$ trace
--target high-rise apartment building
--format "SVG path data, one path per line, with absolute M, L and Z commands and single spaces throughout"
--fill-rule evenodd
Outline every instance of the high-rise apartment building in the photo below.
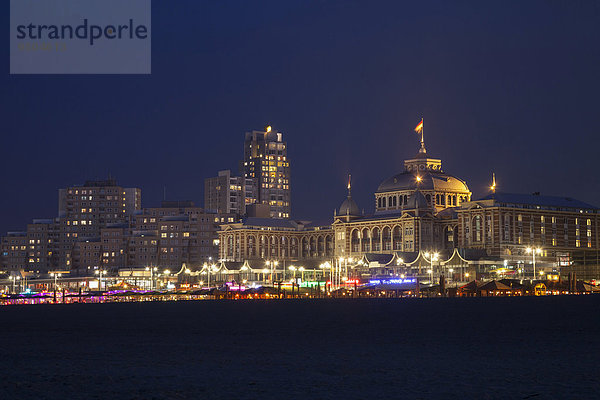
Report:
M 205 202 L 204 206 L 206 211 L 225 214 L 232 214 L 243 215 L 245 211 L 244 194 L 244 177 L 232 176 L 230 170 L 218 171 L 218 176 L 205 179 L 205 189 L 204 194 Z
M 270 126 L 263 131 L 257 131 L 247 132 L 245 136 L 243 165 L 244 179 L 244 193 L 246 205 L 255 203 L 270 204 L 270 217 L 275 218 L 289 218 L 291 211 L 290 164 L 287 155 L 287 144 L 283 140 L 283 133 L 272 131 Z
M 78 268 L 90 266 L 86 257 L 81 256 L 80 247 L 75 243 L 86 242 L 90 243 L 100 241 L 102 229 L 122 224 L 128 224 L 130 218 L 136 211 L 141 209 L 141 188 L 125 188 L 118 185 L 115 179 L 110 178 L 102 181 L 87 181 L 82 185 L 72 186 L 65 189 L 59 189 L 59 217 L 56 223 L 58 226 L 54 229 L 59 232 L 56 239 L 60 244 L 56 247 L 54 256 L 59 267 Z M 77 259 L 74 266 L 73 254 L 77 252 Z M 94 257 L 93 253 L 90 257 Z
M 129 216 L 133 215 L 136 211 L 141 209 L 141 188 L 124 188 L 118 185 L 115 179 L 109 179 L 102 181 L 87 181 L 84 185 L 74 186 L 59 190 L 59 217 L 66 217 L 69 226 L 86 226 L 88 229 L 79 229 L 83 236 L 98 237 L 101 228 L 111 224 L 127 222 Z

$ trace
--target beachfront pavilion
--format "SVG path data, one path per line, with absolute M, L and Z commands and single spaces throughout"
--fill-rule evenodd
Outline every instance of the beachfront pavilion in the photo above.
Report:
M 415 277 L 423 281 L 439 281 L 440 276 L 444 276 L 447 280 L 464 282 L 474 278 L 485 278 L 489 276 L 497 277 L 495 272 L 505 267 L 504 261 L 500 258 L 487 255 L 485 251 L 474 249 L 453 249 L 449 251 L 433 252 L 426 251 L 412 252 L 395 252 L 386 254 L 376 253 L 368 253 L 350 265 L 351 277 L 366 279 L 383 276 L 410 277 Z
M 175 275 L 181 280 L 187 280 L 204 285 L 213 285 L 224 284 L 228 282 L 247 283 L 253 282 L 258 284 L 271 285 L 276 282 L 285 281 L 328 281 L 331 268 L 325 267 L 325 263 L 311 260 L 296 264 L 289 262 L 279 262 L 275 260 L 258 260 L 246 260 L 242 262 L 230 261 L 220 261 L 213 264 L 205 264 L 197 266 L 183 266 Z

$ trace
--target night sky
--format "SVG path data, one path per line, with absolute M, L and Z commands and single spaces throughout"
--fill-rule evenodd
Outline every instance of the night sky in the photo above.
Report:
M 0 173 L 2 183 L 0 233 L 22 229 L 34 218 L 54 217 L 57 213 L 57 189 L 112 174 L 124 187 L 141 186 L 144 206 L 158 206 L 166 186 L 168 199 L 190 199 L 203 206 L 203 180 L 223 169 L 236 169 L 242 156 L 244 132 L 270 124 L 285 134 L 292 171 L 292 205 L 295 218 L 327 219 L 344 199 L 347 174 L 352 173 L 354 198 L 369 213 L 373 208 L 373 194 L 380 182 L 403 169 L 403 160 L 416 154 L 419 144 L 413 129 L 423 115 L 426 145 L 430 156 L 442 158 L 444 170 L 467 181 L 476 198 L 485 195 L 494 170 L 500 191 L 566 195 L 600 206 L 597 168 L 600 78 L 600 3 L 592 1 L 504 1 L 500 2 L 462 1 L 377 2 L 373 1 L 262 1 L 153 1 L 152 50 L 152 75 L 146 76 L 10 76 L 8 35 L 2 50 L 6 61 L 1 64 L 0 127 L 2 134 Z M 3 1 L 1 20 L 8 33 L 9 1 Z

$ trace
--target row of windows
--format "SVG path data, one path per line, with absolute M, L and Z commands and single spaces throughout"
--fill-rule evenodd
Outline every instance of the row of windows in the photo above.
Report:
M 479 214 L 472 218 L 473 233 L 474 235 L 473 240 L 476 242 L 482 242 L 482 218 Z M 505 241 L 511 241 L 511 215 L 505 214 L 502 218 L 503 222 L 502 239 Z M 523 219 L 520 213 L 517 218 L 518 223 L 517 236 L 517 244 L 523 244 L 523 230 L 522 223 Z M 586 225 L 587 247 L 592 247 L 592 236 L 591 219 L 586 219 Z M 545 217 L 540 215 L 540 231 L 542 244 L 546 243 Z M 583 222 L 578 218 L 575 218 L 576 228 L 576 238 L 575 243 L 576 247 L 581 247 L 579 222 Z M 556 228 L 557 217 L 551 217 L 553 224 L 553 229 L 552 246 L 558 246 Z M 487 237 L 491 239 L 491 216 L 486 216 L 486 227 Z M 564 242 L 568 247 L 568 219 L 565 217 L 564 234 Z M 533 217 L 530 220 L 530 241 L 533 242 L 534 238 L 534 222 Z M 471 240 L 470 231 L 470 227 L 468 221 L 465 221 L 465 233 L 467 240 Z
M 436 194 L 434 198 L 430 194 L 426 194 L 425 196 L 427 203 L 431 205 L 432 199 L 434 199 L 436 205 L 447 206 L 459 206 L 458 201 L 463 202 L 469 201 L 467 196 L 448 195 Z M 377 207 L 381 209 L 382 208 L 391 208 L 405 205 L 408 201 L 408 195 L 399 195 L 399 196 L 377 197 Z
M 97 194 L 103 194 L 108 193 L 117 194 L 121 191 L 120 190 L 114 189 L 107 189 L 101 188 L 103 189 L 70 189 L 68 190 L 68 194 L 76 194 L 74 195 L 83 194 L 81 195 L 90 194 L 88 195 Z M 123 190 L 122 195 L 124 195 L 127 193 Z

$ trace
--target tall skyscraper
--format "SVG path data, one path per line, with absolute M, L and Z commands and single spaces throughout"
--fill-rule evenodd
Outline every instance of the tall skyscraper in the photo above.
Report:
M 273 132 L 270 126 L 263 131 L 257 131 L 247 132 L 245 136 L 243 168 L 245 182 L 244 183 L 245 205 L 257 203 L 270 205 L 270 217 L 275 218 L 289 218 L 291 213 L 290 165 L 287 155 L 287 144 L 283 140 L 281 132 Z

